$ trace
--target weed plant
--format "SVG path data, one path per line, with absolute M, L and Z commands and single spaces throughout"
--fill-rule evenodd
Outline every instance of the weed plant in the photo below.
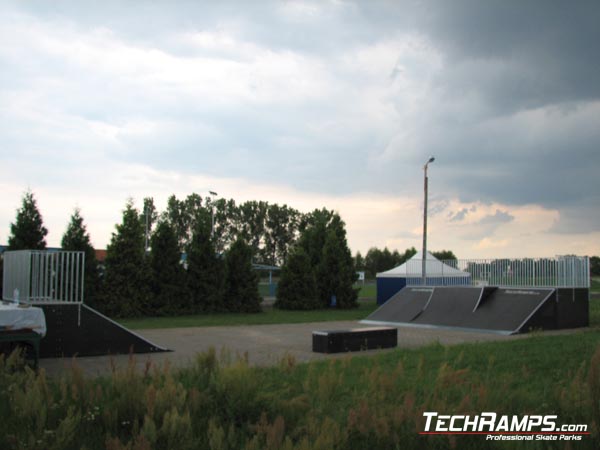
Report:
M 250 367 L 246 357 L 235 358 L 226 353 L 219 355 L 214 349 L 198 355 L 194 363 L 184 369 L 174 369 L 167 363 L 159 366 L 148 363 L 140 370 L 132 356 L 126 368 L 113 367 L 110 376 L 98 378 L 86 377 L 76 363 L 58 378 L 48 379 L 43 369 L 37 373 L 26 366 L 18 352 L 0 360 L 0 449 L 106 449 L 111 450 L 184 449 L 268 449 L 509 449 L 598 448 L 600 416 L 600 349 L 597 330 L 565 336 L 535 336 L 512 341 L 469 344 L 447 347 L 438 344 L 417 350 L 388 352 L 373 356 L 348 356 L 300 365 L 288 354 L 276 366 L 265 368 Z M 559 424 L 587 424 L 591 435 L 578 442 L 489 442 L 482 436 L 423 436 L 424 411 L 436 411 L 442 414 L 476 415 L 486 411 L 512 415 L 557 414 Z

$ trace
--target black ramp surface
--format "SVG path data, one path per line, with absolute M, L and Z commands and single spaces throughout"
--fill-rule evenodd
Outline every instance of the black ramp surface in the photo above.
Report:
M 589 290 L 584 288 L 562 288 L 557 290 L 557 328 L 573 328 L 585 326 L 589 326 Z
M 434 290 L 433 288 L 415 288 L 405 287 L 392 297 L 384 304 L 365 319 L 367 321 L 387 322 L 396 323 L 410 323 L 414 318 L 420 314 L 427 304 Z
M 79 305 L 41 305 L 46 316 L 47 333 L 40 343 L 40 357 L 83 356 L 92 356 L 112 354 L 135 353 L 144 353 L 169 351 L 156 345 L 137 334 L 127 329 L 93 309 L 82 304 L 79 312 Z
M 585 289 L 518 287 L 513 288 L 489 286 L 483 287 L 449 286 L 439 286 L 434 288 L 405 288 L 389 300 L 362 322 L 369 323 L 389 324 L 466 329 L 511 334 L 529 331 L 533 329 L 557 329 L 589 326 L 589 291 Z
M 479 306 L 475 312 L 468 317 L 463 326 L 465 327 L 501 331 L 516 332 L 521 331 L 521 326 L 525 324 L 550 298 L 554 293 L 554 289 L 528 288 L 498 288 L 483 302 Z
M 414 319 L 413 323 L 424 325 L 434 325 L 452 327 L 468 327 L 469 318 L 473 315 L 473 311 L 477 305 L 483 291 L 482 287 L 436 287 L 429 303 L 423 312 L 419 316 Z

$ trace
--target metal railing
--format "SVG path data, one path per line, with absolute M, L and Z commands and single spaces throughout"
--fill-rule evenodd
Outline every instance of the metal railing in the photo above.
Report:
M 84 299 L 84 278 L 85 256 L 84 252 L 62 251 L 55 252 L 30 250 L 23 250 L 19 251 L 5 251 L 4 256 L 3 290 L 2 295 L 3 300 L 15 302 L 53 304 L 82 304 Z
M 424 278 L 422 271 L 422 260 L 409 260 L 407 264 L 406 277 L 408 286 L 461 285 L 523 287 L 555 287 L 590 288 L 590 266 L 588 257 L 568 256 L 559 256 L 554 258 L 484 259 L 467 259 L 438 261 L 434 260 L 426 260 L 427 266 Z

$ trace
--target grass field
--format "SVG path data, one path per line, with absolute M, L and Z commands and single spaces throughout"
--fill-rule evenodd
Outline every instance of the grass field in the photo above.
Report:
M 593 293 L 600 293 L 600 278 L 595 277 L 591 279 L 591 284 L 590 291 Z
M 290 311 L 273 308 L 265 308 L 263 312 L 254 314 L 236 313 L 209 314 L 169 317 L 159 317 L 135 319 L 127 319 L 119 320 L 120 324 L 131 329 L 146 329 L 192 327 L 217 326 L 274 324 L 285 323 L 299 323 L 333 321 L 352 320 L 359 320 L 364 318 L 376 309 L 375 301 L 359 301 L 359 307 L 351 310 L 337 309 L 331 309 L 307 311 Z
M 146 366 L 146 370 L 115 369 L 109 377 L 87 379 L 77 367 L 57 379 L 46 379 L 44 372 L 16 371 L 14 356 L 8 362 L 0 355 L 0 448 L 145 450 L 155 448 L 276 450 L 403 448 L 434 449 L 600 449 L 600 299 L 590 300 L 590 329 L 571 334 L 551 336 L 536 332 L 523 339 L 449 346 L 436 344 L 413 350 L 402 349 L 369 356 L 354 355 L 297 365 L 292 356 L 283 358 L 277 366 L 263 368 L 251 367 L 225 353 L 218 357 L 213 350 L 199 355 L 190 367 L 182 369 Z M 424 424 L 423 411 L 436 411 L 442 414 L 478 415 L 485 411 L 517 416 L 550 414 L 557 416 L 556 424 L 585 424 L 591 434 L 574 443 L 557 441 L 527 442 L 489 442 L 482 436 L 421 436 Z M 367 301 L 354 311 L 333 310 L 301 312 L 270 309 L 260 314 L 228 314 L 122 321 L 133 328 L 235 325 L 258 323 L 288 323 L 327 320 L 353 320 L 362 318 L 375 308 L 375 301 Z
M 376 299 L 377 294 L 376 287 L 376 283 L 373 281 L 369 281 L 364 284 L 359 283 L 355 286 L 360 288 L 359 294 L 359 298 L 366 299 Z
M 366 284 L 358 283 L 354 286 L 360 288 L 359 294 L 359 298 L 364 299 L 376 299 L 376 285 L 375 281 L 370 280 L 365 283 Z M 266 297 L 270 296 L 270 287 L 268 283 L 259 283 L 259 292 L 261 296 Z
M 589 315 L 590 327 L 596 327 L 600 328 L 600 298 L 591 298 L 590 300 Z
M 551 336 L 533 333 L 528 339 L 449 346 L 433 345 L 416 350 L 399 350 L 371 356 L 358 356 L 296 364 L 292 358 L 284 358 L 277 367 L 251 368 L 243 360 L 233 361 L 226 355 L 220 358 L 213 352 L 199 355 L 192 367 L 178 370 L 166 366 L 137 372 L 133 369 L 116 370 L 107 378 L 86 378 L 77 368 L 56 380 L 47 380 L 43 373 L 14 371 L 14 361 L 6 362 L 0 356 L 0 449 L 40 448 L 129 450 L 158 448 L 264 449 L 304 450 L 313 449 L 514 449 L 595 449 L 599 447 L 600 401 L 600 330 L 591 330 L 571 335 Z M 510 415 L 556 414 L 556 424 L 586 424 L 591 435 L 571 445 L 561 442 L 487 442 L 484 436 L 421 436 L 424 425 L 423 411 L 436 411 L 442 414 L 476 415 L 486 411 Z
M 373 300 L 359 301 L 359 307 L 351 310 L 332 309 L 309 311 L 289 311 L 272 308 L 265 308 L 263 312 L 255 314 L 235 314 L 231 313 L 192 315 L 172 317 L 156 317 L 136 319 L 123 319 L 118 322 L 127 328 L 135 329 L 181 328 L 190 327 L 250 325 L 319 322 L 351 320 L 362 320 L 377 308 L 376 302 Z M 600 298 L 591 298 L 590 303 L 590 327 L 600 327 Z

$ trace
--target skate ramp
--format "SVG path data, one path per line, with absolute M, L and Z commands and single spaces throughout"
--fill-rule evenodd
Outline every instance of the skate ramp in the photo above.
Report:
M 429 288 L 405 287 L 391 298 L 367 318 L 369 320 L 396 323 L 394 322 L 407 323 L 412 321 L 423 312 L 433 293 L 434 288 Z
M 475 288 L 441 287 L 433 290 L 432 296 L 427 306 L 419 316 L 415 318 L 412 322 L 416 324 L 421 324 L 428 325 L 432 324 L 450 327 L 465 327 L 470 316 L 476 308 L 483 291 L 483 288 Z
M 513 334 L 528 331 L 532 329 L 545 329 L 570 328 L 588 326 L 589 318 L 589 304 L 586 293 L 574 288 L 572 295 L 564 289 L 546 288 L 516 288 L 489 286 L 481 287 L 439 286 L 430 288 L 407 287 L 403 289 L 365 319 L 362 323 L 378 325 L 392 325 L 451 328 L 507 334 Z
M 83 304 L 81 305 L 36 305 L 43 308 L 46 319 L 47 333 L 40 343 L 40 357 L 49 357 L 94 356 L 113 354 L 142 353 L 164 352 L 169 350 L 153 343 L 136 333 L 126 328 L 95 310 Z

